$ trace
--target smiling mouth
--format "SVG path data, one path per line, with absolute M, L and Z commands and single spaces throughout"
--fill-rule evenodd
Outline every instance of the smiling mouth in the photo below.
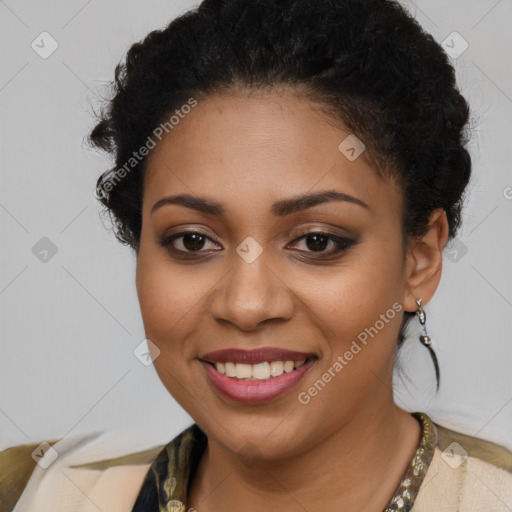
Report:
M 208 380 L 217 393 L 231 401 L 248 404 L 261 404 L 280 398 L 292 390 L 309 372 L 319 359 L 317 353 L 296 351 L 270 346 L 265 346 L 249 350 L 240 348 L 231 348 L 218 350 L 204 354 L 197 358 L 203 366 Z
M 220 362 L 203 361 L 214 367 L 219 373 L 238 380 L 252 381 L 273 379 L 286 373 L 290 373 L 296 370 L 312 359 L 316 359 L 316 356 L 311 356 L 300 360 L 284 360 L 266 361 L 255 364 L 228 362 L 230 361 Z

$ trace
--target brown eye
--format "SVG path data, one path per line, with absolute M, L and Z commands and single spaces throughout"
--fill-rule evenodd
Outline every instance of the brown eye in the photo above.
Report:
M 203 236 L 196 233 L 190 233 L 182 236 L 182 243 L 185 248 L 192 251 L 199 250 L 203 248 L 205 241 Z
M 175 234 L 165 238 L 160 242 L 162 246 L 167 247 L 171 250 L 178 253 L 199 252 L 204 249 L 208 242 L 211 242 L 215 247 L 219 247 L 217 243 L 203 233 L 190 231 Z
M 292 245 L 298 245 L 298 243 L 303 241 L 306 248 L 305 250 L 299 249 L 300 252 L 307 252 L 318 253 L 328 255 L 339 253 L 344 251 L 356 243 L 356 241 L 329 233 L 319 232 L 309 232 L 292 242 Z M 329 247 L 330 245 L 330 249 L 326 250 Z
M 326 235 L 316 234 L 311 234 L 313 235 L 308 235 L 304 238 L 308 241 L 306 243 L 307 247 L 313 251 L 323 251 L 328 245 L 330 239 Z

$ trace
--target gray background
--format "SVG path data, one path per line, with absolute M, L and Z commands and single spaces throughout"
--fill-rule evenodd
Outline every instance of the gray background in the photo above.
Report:
M 198 2 L 158 0 L 134 2 L 88 0 L 20 1 L 0 0 L 0 33 L 3 63 L 0 72 L 1 144 L 0 233 L 2 244 L 0 271 L 0 450 L 17 444 L 54 439 L 102 430 L 115 431 L 122 442 L 142 447 L 167 442 L 192 421 L 162 386 L 152 366 L 144 366 L 132 353 L 145 337 L 134 285 L 135 260 L 130 250 L 120 245 L 103 226 L 93 190 L 98 174 L 112 165 L 105 155 L 87 150 L 82 139 L 94 124 L 92 109 L 130 45 Z M 459 54 L 465 43 L 452 33 L 456 31 L 470 46 L 453 60 L 463 94 L 469 99 L 474 113 L 474 130 L 471 151 L 474 161 L 474 174 L 461 230 L 453 250 L 446 250 L 442 282 L 433 300 L 426 306 L 427 326 L 441 361 L 442 390 L 435 396 L 432 365 L 426 349 L 417 342 L 418 322 L 411 321 L 411 338 L 401 354 L 402 378 L 396 379 L 396 401 L 409 410 L 424 410 L 438 423 L 512 447 L 512 225 L 511 127 L 512 123 L 511 0 L 420 0 L 403 2 L 434 37 Z M 40 53 L 50 48 L 49 36 L 39 36 L 45 30 L 58 42 L 58 49 L 45 60 L 30 46 L 34 40 Z

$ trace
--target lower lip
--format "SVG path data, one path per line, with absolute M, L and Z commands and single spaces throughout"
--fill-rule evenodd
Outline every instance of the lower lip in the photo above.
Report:
M 201 362 L 213 386 L 224 396 L 236 402 L 249 403 L 260 403 L 269 401 L 280 397 L 288 392 L 300 381 L 315 362 L 314 358 L 309 360 L 297 369 L 279 376 L 270 378 L 265 380 L 245 380 L 232 378 L 225 375 L 216 370 L 210 363 Z

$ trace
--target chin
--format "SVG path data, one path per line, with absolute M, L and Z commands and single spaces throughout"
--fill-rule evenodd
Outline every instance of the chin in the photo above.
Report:
M 241 412 L 231 414 L 232 419 L 227 418 L 221 423 L 204 416 L 196 421 L 198 425 L 207 435 L 211 439 L 232 453 L 249 462 L 256 460 L 278 460 L 298 453 L 305 450 L 307 446 L 307 434 L 305 422 L 292 413 L 289 419 L 285 419 L 289 413 L 282 414 L 278 417 L 266 415 L 262 413 L 245 415 Z M 318 429 L 312 428 L 316 439 L 318 436 Z M 300 446 L 305 446 L 301 450 Z

